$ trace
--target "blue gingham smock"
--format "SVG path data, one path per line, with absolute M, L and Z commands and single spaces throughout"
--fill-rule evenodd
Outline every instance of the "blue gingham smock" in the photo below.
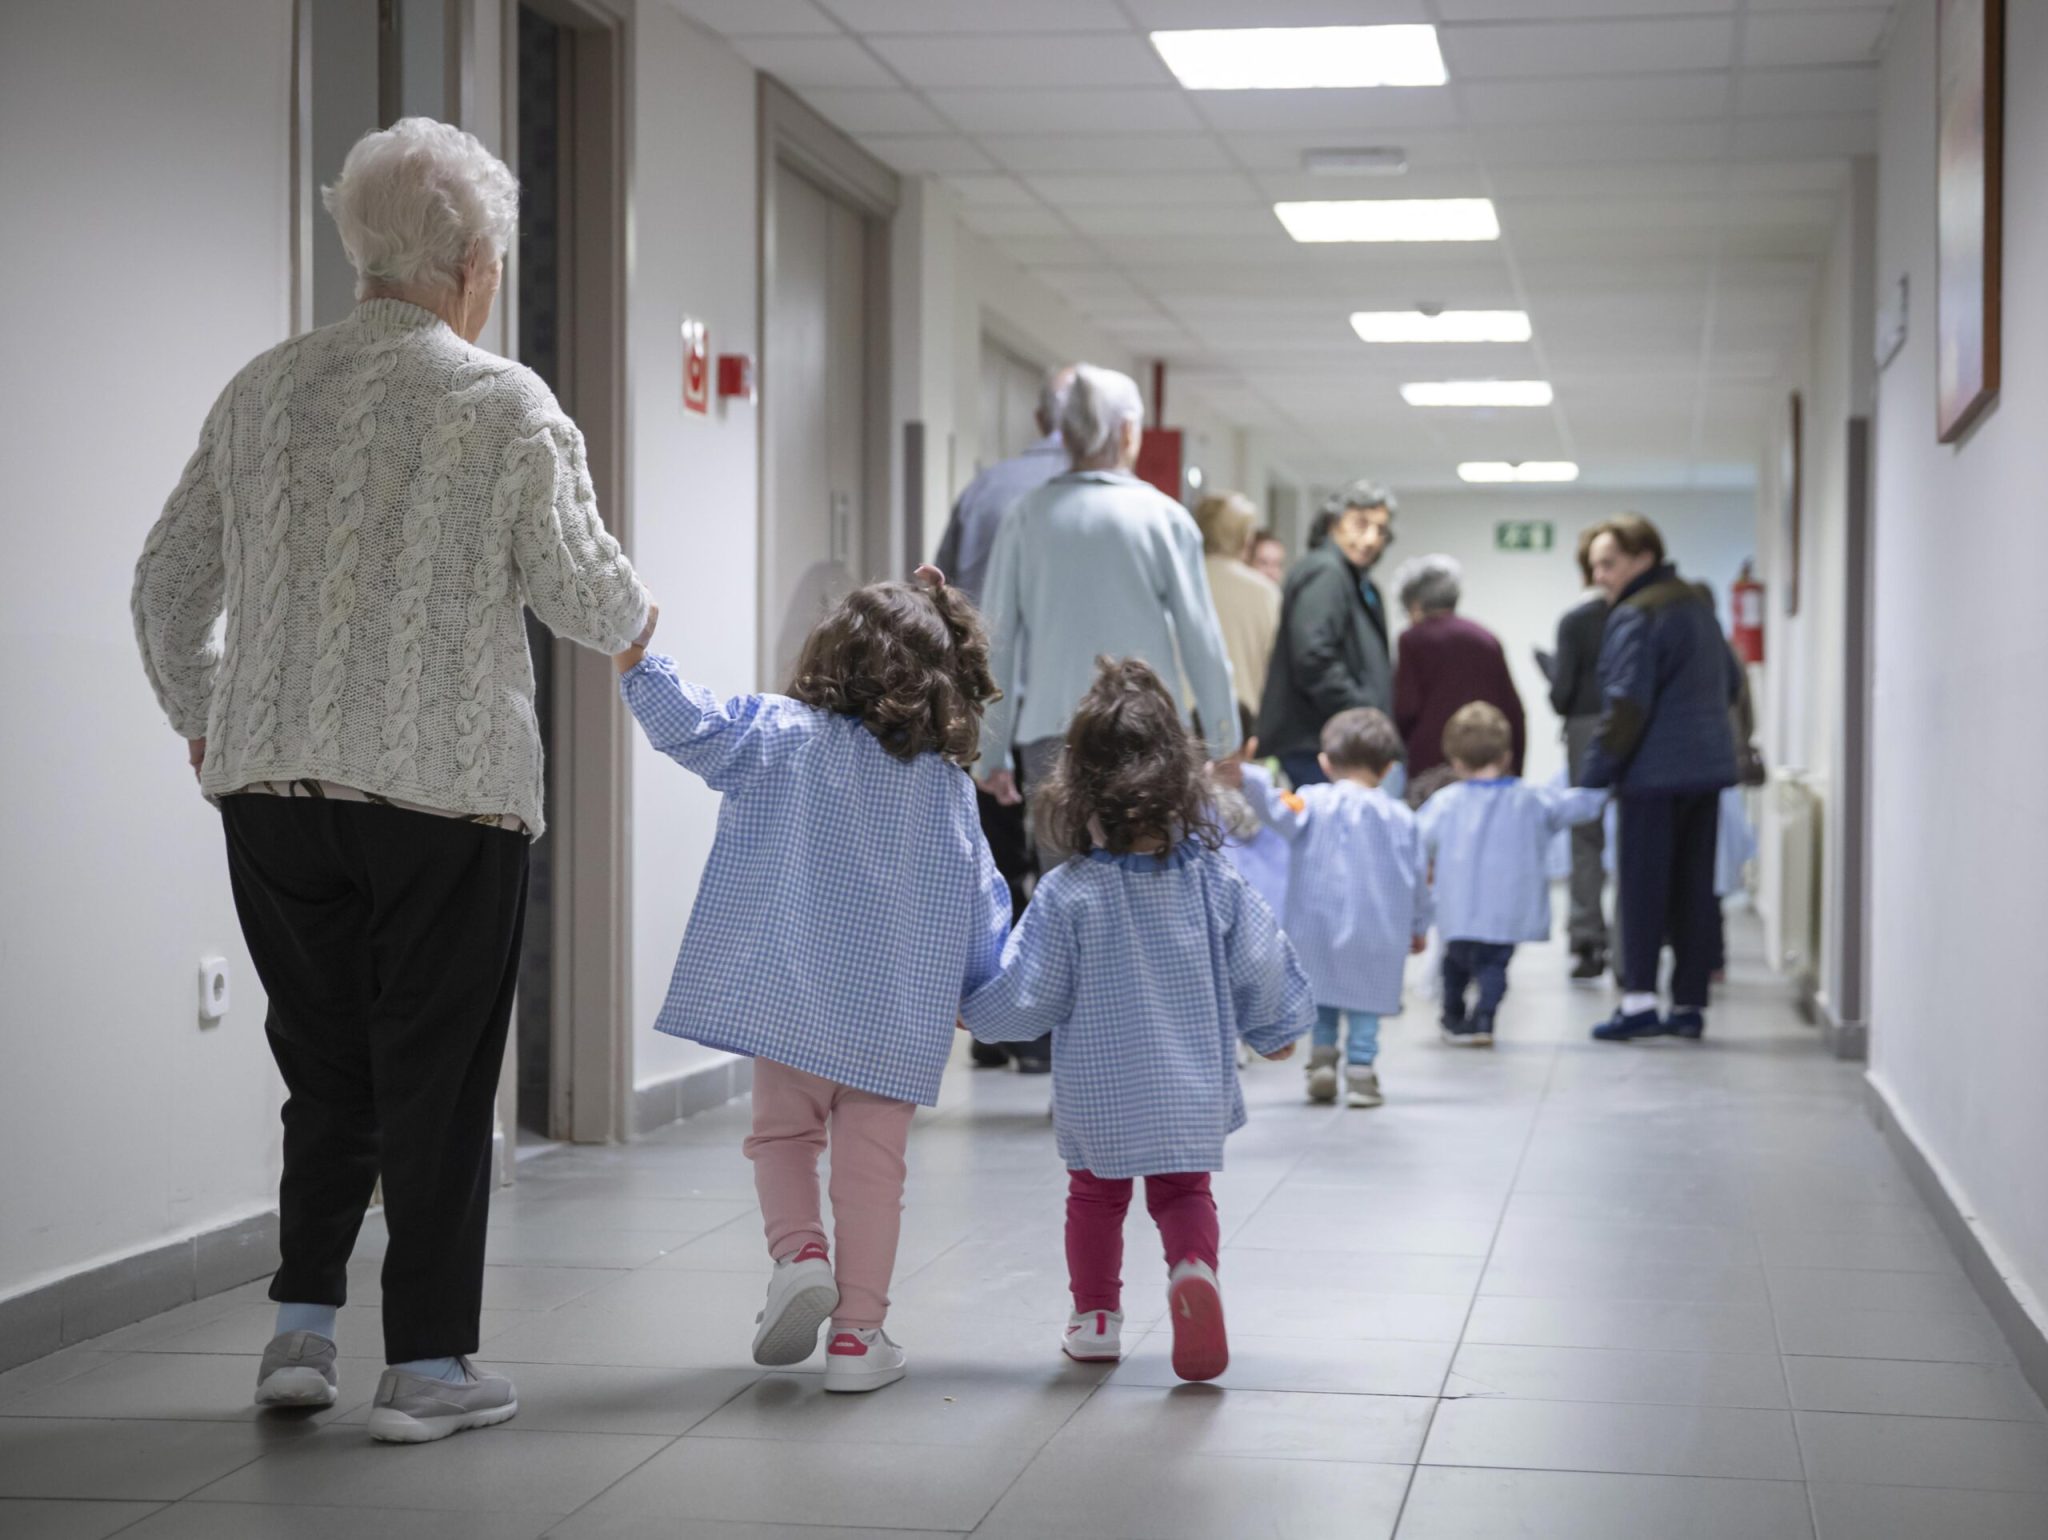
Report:
M 854 717 L 834 714 L 776 695 L 743 696 L 721 703 L 710 690 L 680 680 L 670 659 L 651 654 L 621 680 L 621 693 L 653 745 L 724 794 L 717 829 L 656 1029 L 718 1049 L 774 1061 L 877 1095 L 931 1106 L 936 1100 L 963 996 L 997 974 L 1011 903 L 981 832 L 969 775 L 934 752 L 898 760 Z
M 1318 1005 L 1387 1016 L 1400 1010 L 1405 963 L 1414 937 L 1428 934 L 1431 906 L 1428 872 L 1413 813 L 1383 790 L 1348 781 L 1311 784 L 1289 796 L 1280 792 L 1262 766 L 1246 765 L 1243 777 L 1245 795 L 1262 820 L 1292 846 L 1284 926 L 1298 953 Z
M 1314 1005 L 1294 953 L 1265 904 L 1223 856 L 1191 839 L 1165 856 L 1090 854 L 1070 859 L 1041 880 L 1004 953 L 1002 974 L 972 994 L 963 1012 L 968 1027 L 984 1041 L 1025 1041 L 1053 1032 L 1054 1113 L 1059 1152 L 1068 1167 L 1108 1179 L 1221 1170 L 1225 1138 L 1247 1119 L 1235 1061 L 1239 1038 L 1261 1053 L 1274 1052 L 1302 1035 L 1314 1021 Z
M 1417 815 L 1423 844 L 1433 861 L 1438 928 L 1444 939 L 1509 944 L 1546 940 L 1552 928 L 1546 852 L 1557 830 L 1600 817 L 1606 791 L 1537 787 L 1515 777 L 1454 782 L 1433 795 Z

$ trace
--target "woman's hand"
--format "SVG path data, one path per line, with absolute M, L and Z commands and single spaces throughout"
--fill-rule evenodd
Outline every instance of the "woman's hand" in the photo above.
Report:
M 981 788 L 1001 806 L 1014 806 L 1022 801 L 1013 772 L 1006 770 L 995 770 L 979 781 Z
M 619 674 L 624 675 L 636 667 L 645 657 L 646 648 L 657 628 L 659 617 L 659 605 L 650 602 L 647 621 L 640 634 L 629 647 L 613 656 L 613 662 Z
M 1211 761 L 1208 767 L 1213 778 L 1218 784 L 1234 789 L 1241 789 L 1243 784 L 1243 770 L 1245 765 L 1256 758 L 1258 742 L 1256 736 L 1245 739 L 1237 751 L 1221 760 Z
M 207 739 L 202 737 L 188 740 L 188 760 L 196 780 L 201 779 L 203 763 L 207 747 Z

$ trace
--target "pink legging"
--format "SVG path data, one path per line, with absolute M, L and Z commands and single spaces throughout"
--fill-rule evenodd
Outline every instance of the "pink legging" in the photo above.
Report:
M 1101 1179 L 1084 1170 L 1071 1171 L 1066 1230 L 1066 1246 L 1075 1310 L 1082 1313 L 1120 1310 L 1124 1222 L 1133 1193 L 1132 1179 Z M 1216 1268 L 1220 1242 L 1219 1221 L 1208 1172 L 1151 1175 L 1145 1179 L 1148 1210 L 1160 1230 L 1169 1269 L 1191 1258 Z
M 811 1242 L 824 1245 L 817 1165 L 829 1141 L 839 1303 L 833 1324 L 860 1330 L 883 1325 L 899 1239 L 906 1172 L 905 1149 L 915 1105 L 855 1089 L 772 1061 L 755 1059 L 753 1086 L 753 1132 L 743 1146 L 753 1164 L 770 1256 L 784 1259 Z

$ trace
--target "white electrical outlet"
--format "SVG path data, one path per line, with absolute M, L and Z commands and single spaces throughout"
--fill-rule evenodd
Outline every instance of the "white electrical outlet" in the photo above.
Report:
M 200 959 L 198 980 L 198 1008 L 201 1022 L 217 1022 L 225 1016 L 230 1006 L 230 981 L 227 961 L 224 957 L 211 956 Z

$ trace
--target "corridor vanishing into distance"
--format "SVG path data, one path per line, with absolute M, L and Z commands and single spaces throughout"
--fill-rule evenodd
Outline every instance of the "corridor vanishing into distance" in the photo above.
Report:
M 1714 1540 L 2037 1540 L 2048 1531 L 2048 1422 L 1969 1282 L 1865 1112 L 1861 1069 L 1827 1058 L 1758 962 L 1753 926 L 1737 923 L 1735 969 L 1705 1043 L 1592 1044 L 1584 1033 L 1608 997 L 1570 988 L 1558 946 L 1524 951 L 1492 1053 L 1442 1047 L 1423 1001 L 1387 1024 L 1384 1109 L 1309 1108 L 1297 1063 L 1246 1071 L 1252 1118 L 1217 1182 L 1234 1361 L 1218 1385 L 1176 1387 L 1163 1328 L 1163 1269 L 1141 1204 L 1128 1231 L 1126 1362 L 1107 1370 L 1063 1361 L 1062 1175 L 1045 1118 L 1046 1081 L 954 1066 L 941 1108 L 917 1118 L 892 1329 L 914 1355 L 910 1378 L 870 1397 L 826 1398 L 818 1370 L 762 1372 L 747 1357 L 763 1270 L 742 1100 L 628 1147 L 569 1150 L 530 1159 L 493 1208 L 481 1361 L 517 1378 L 522 1410 L 507 1426 L 416 1451 L 372 1445 L 360 1427 L 381 1366 L 378 1215 L 365 1227 L 340 1328 L 341 1403 L 303 1421 L 257 1414 L 248 1398 L 273 1311 L 257 1281 L 0 1375 L 0 1533 L 13 1537 L 292 1537 L 837 1540 L 904 1534 L 1241 1540 L 1249 1536 Z

